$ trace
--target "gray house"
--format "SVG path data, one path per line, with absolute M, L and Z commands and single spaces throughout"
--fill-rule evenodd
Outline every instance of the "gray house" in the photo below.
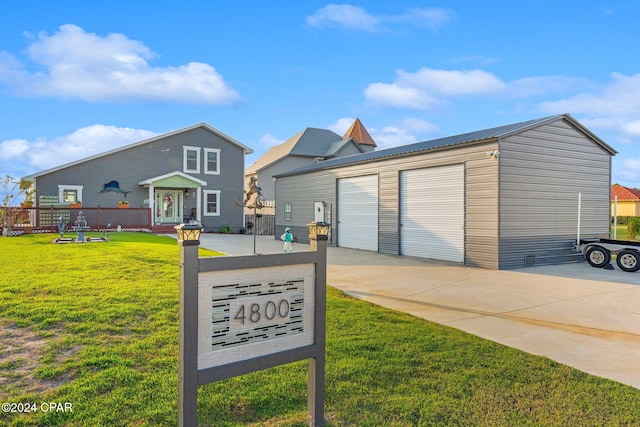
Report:
M 307 222 L 323 220 L 332 224 L 331 244 L 338 246 L 375 251 L 388 254 L 430 258 L 495 269 L 507 269 L 533 265 L 576 261 L 580 259 L 572 247 L 576 240 L 579 208 L 581 213 L 581 237 L 609 237 L 611 158 L 617 152 L 569 115 L 565 114 L 454 136 L 320 162 L 278 175 L 276 186 L 276 233 L 289 226 L 300 241 L 307 240 Z
M 83 209 L 102 208 L 114 208 L 125 205 L 132 208 L 145 208 L 149 210 L 151 225 L 171 225 L 193 219 L 202 223 L 205 231 L 216 230 L 229 225 L 236 232 L 243 226 L 243 211 L 235 202 L 243 197 L 244 154 L 252 153 L 251 149 L 205 123 L 195 125 L 34 174 L 23 178 L 33 181 L 38 194 L 36 207 L 55 206 L 68 206 L 80 202 Z
M 330 130 L 314 128 L 307 128 L 293 136 L 283 143 L 273 147 L 246 169 L 245 174 L 245 188 L 248 188 L 248 182 L 253 177 L 257 178 L 264 200 L 275 200 L 275 186 L 273 177 L 281 173 L 295 169 L 324 160 L 373 151 L 377 145 L 362 124 L 357 118 L 342 138 Z

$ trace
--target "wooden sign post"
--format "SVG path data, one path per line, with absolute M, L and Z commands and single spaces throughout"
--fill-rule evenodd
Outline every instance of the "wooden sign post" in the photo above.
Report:
M 200 385 L 309 358 L 308 385 L 308 425 L 324 426 L 324 399 L 326 312 L 326 255 L 327 241 L 319 234 L 317 251 L 253 256 L 198 258 L 199 240 L 179 240 L 181 256 L 179 352 L 178 426 L 197 426 L 197 390 Z

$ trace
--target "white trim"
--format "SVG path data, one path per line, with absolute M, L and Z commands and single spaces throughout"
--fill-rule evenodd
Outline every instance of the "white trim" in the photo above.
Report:
M 183 173 L 200 173 L 201 155 L 202 148 L 193 146 L 183 146 Z M 196 151 L 197 155 L 196 160 L 196 169 L 188 169 L 188 158 L 187 154 L 191 151 Z
M 191 176 L 179 171 L 175 171 L 160 176 L 149 178 L 145 180 L 139 182 L 138 185 L 144 186 L 146 185 L 150 185 L 160 180 L 171 177 L 177 175 L 201 185 L 202 186 L 206 186 L 207 182 Z
M 204 148 L 204 174 L 219 175 L 220 173 L 221 151 L 220 149 L 208 148 Z M 216 153 L 217 157 L 216 165 L 217 169 L 212 171 L 208 169 L 208 153 Z
M 221 202 L 220 198 L 221 190 L 203 190 L 203 216 L 221 216 Z M 209 194 L 216 194 L 217 199 L 216 204 L 216 212 L 212 213 L 207 211 L 207 199 Z
M 75 190 L 77 194 L 77 202 L 82 202 L 83 198 L 82 197 L 83 186 L 73 185 L 58 185 L 59 193 L 59 203 L 66 203 L 64 200 L 64 191 L 67 190 Z

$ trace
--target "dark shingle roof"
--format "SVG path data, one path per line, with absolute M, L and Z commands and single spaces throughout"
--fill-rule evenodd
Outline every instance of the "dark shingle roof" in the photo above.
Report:
M 365 162 L 396 156 L 401 156 L 420 152 L 483 141 L 505 137 L 512 134 L 553 121 L 564 118 L 569 120 L 600 143 L 603 147 L 614 154 L 617 152 L 600 140 L 567 114 L 563 114 L 487 129 L 406 145 L 360 154 L 342 157 L 311 164 L 289 172 L 284 173 L 278 176 L 295 175 L 312 171 Z

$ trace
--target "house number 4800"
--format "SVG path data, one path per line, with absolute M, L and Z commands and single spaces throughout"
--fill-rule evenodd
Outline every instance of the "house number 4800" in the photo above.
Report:
M 253 324 L 266 322 L 269 323 L 282 319 L 288 318 L 290 309 L 288 300 L 284 299 L 277 301 L 270 300 L 263 302 L 255 302 L 248 304 L 238 305 L 233 319 L 240 321 L 243 326 L 247 323 Z

